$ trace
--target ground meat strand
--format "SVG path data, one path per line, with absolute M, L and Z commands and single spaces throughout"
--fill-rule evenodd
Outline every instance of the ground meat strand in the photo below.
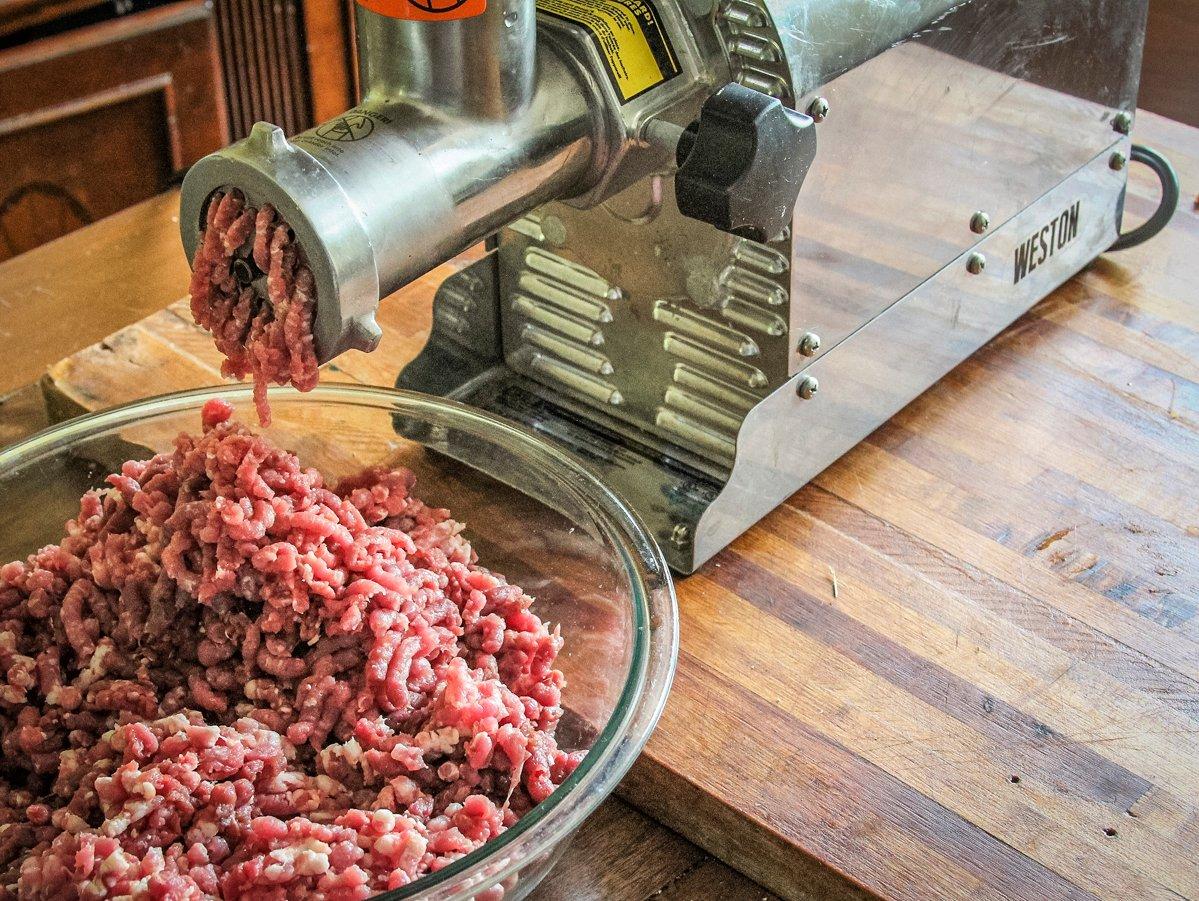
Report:
M 479 565 L 459 523 L 414 497 L 411 472 L 373 469 L 331 487 L 296 458 L 232 421 L 230 406 L 215 400 L 204 406 L 202 435 L 180 435 L 172 452 L 124 464 L 105 489 L 86 494 L 62 541 L 0 570 L 0 897 L 363 898 L 439 869 L 503 831 L 565 779 L 583 757 L 558 748 L 552 736 L 561 713 L 562 674 L 553 667 L 562 639 L 531 611 L 529 595 Z M 218 215 L 245 220 L 236 207 Z
M 192 314 L 197 323 L 212 332 L 217 348 L 225 356 L 221 374 L 237 379 L 253 376 L 255 400 L 261 424 L 270 425 L 270 412 L 266 392 L 269 384 L 291 384 L 303 392 L 316 386 L 318 373 L 313 334 L 315 310 L 315 282 L 290 230 L 271 206 L 248 207 L 239 192 L 215 193 L 209 202 L 206 220 L 195 255 L 190 289 Z M 237 272 L 265 279 L 266 299 L 260 298 L 254 288 L 239 281 Z

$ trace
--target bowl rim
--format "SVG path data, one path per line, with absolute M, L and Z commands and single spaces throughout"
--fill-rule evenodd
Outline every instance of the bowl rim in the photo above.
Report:
M 401 901 L 419 896 L 434 901 L 463 901 L 503 881 L 562 842 L 609 795 L 640 753 L 661 715 L 674 674 L 678 650 L 678 613 L 673 581 L 661 551 L 638 516 L 582 462 L 556 448 L 528 428 L 452 400 L 395 388 L 324 382 L 308 393 L 289 388 L 270 388 L 271 404 L 326 403 L 374 407 L 436 419 L 489 439 L 513 440 L 553 472 L 558 482 L 602 525 L 604 538 L 618 550 L 633 593 L 633 646 L 629 670 L 613 711 L 581 764 L 553 793 L 502 834 L 440 870 L 421 877 L 408 886 L 374 895 L 375 901 Z M 205 401 L 218 397 L 239 404 L 253 404 L 251 385 L 220 385 L 164 394 L 89 413 L 50 426 L 0 451 L 0 473 L 25 466 L 99 433 L 194 409 L 197 414 Z

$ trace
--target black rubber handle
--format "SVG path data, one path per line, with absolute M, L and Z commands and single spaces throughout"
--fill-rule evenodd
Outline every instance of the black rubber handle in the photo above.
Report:
M 790 222 L 799 191 L 816 153 L 815 125 L 811 118 L 786 107 L 778 99 L 737 84 L 727 84 L 704 103 L 698 120 L 685 130 L 678 143 L 676 155 L 679 168 L 674 182 L 678 210 L 688 217 L 707 222 L 724 231 L 763 242 L 777 237 Z
M 1119 251 L 1134 247 L 1152 238 L 1165 228 L 1176 211 L 1180 197 L 1180 185 L 1177 173 L 1167 158 L 1151 148 L 1134 144 L 1132 148 L 1132 160 L 1146 165 L 1155 172 L 1161 182 L 1162 192 L 1161 200 L 1155 212 L 1146 222 L 1129 232 L 1120 235 L 1108 251 Z

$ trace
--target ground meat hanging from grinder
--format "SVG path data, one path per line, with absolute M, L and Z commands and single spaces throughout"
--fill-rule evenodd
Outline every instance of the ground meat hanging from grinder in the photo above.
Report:
M 224 355 L 222 374 L 236 379 L 253 376 L 256 405 L 262 425 L 271 423 L 266 387 L 271 384 L 291 384 L 301 391 L 311 390 L 317 384 L 318 370 L 313 335 L 316 304 L 314 279 L 290 228 L 269 204 L 257 210 L 247 205 L 240 192 L 233 191 L 211 197 L 193 264 L 190 288 L 192 313 L 195 321 L 212 333 L 218 350 Z M 253 283 L 265 284 L 265 299 Z

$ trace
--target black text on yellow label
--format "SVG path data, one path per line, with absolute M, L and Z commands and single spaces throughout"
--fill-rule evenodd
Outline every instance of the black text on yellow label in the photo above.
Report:
M 681 70 L 666 30 L 654 6 L 647 0 L 537 0 L 538 11 L 581 26 L 589 33 L 604 62 L 611 80 L 622 102 L 627 102 L 678 75 Z

